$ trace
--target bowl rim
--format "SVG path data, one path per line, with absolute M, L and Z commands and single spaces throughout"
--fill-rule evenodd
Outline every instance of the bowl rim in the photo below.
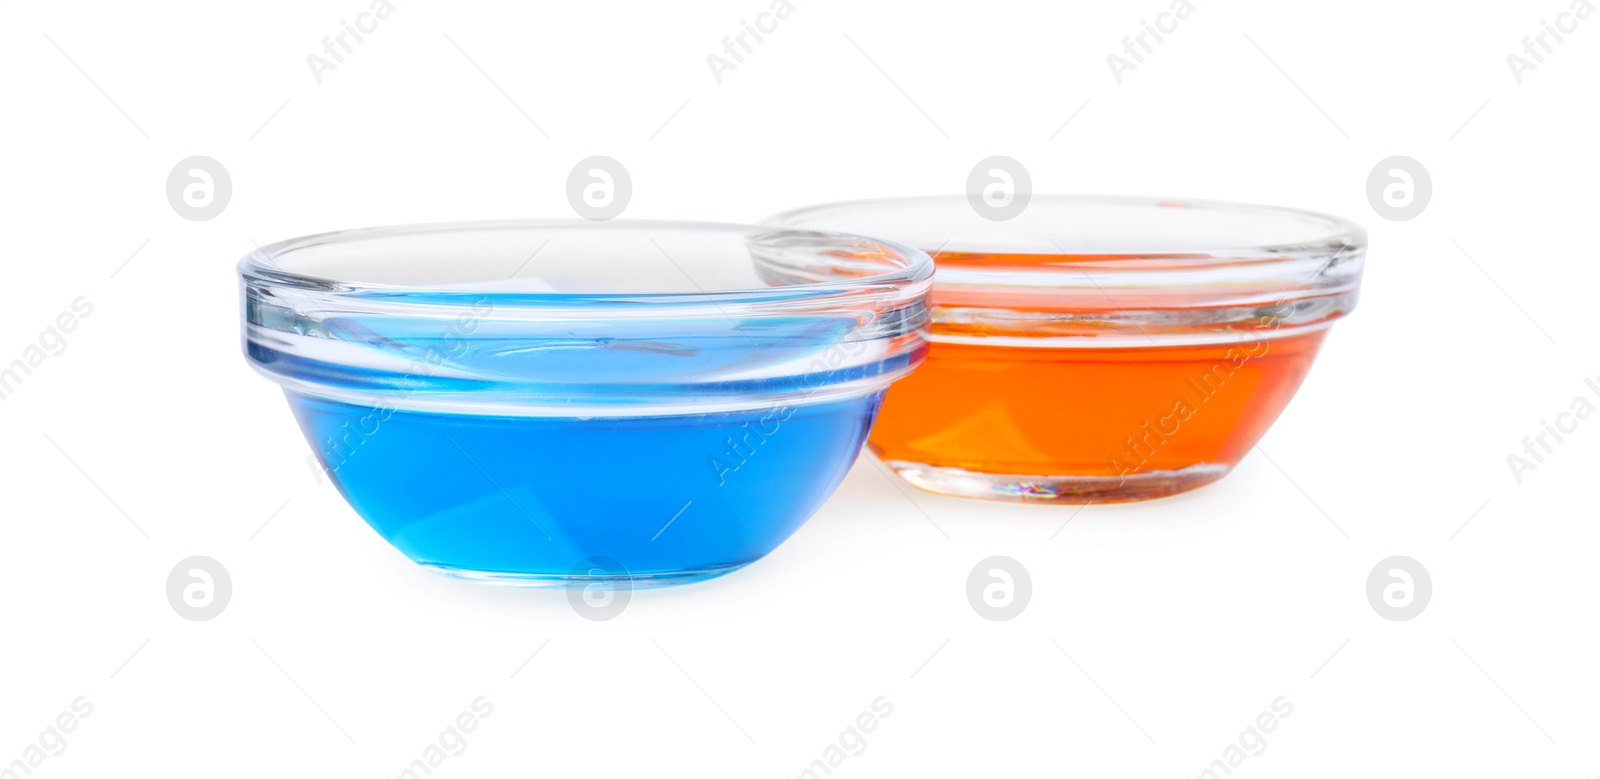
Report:
M 421 295 L 431 304 L 470 304 L 486 301 L 501 309 L 565 308 L 576 305 L 591 308 L 612 303 L 630 308 L 694 306 L 793 300 L 813 301 L 835 297 L 856 298 L 864 293 L 897 291 L 931 280 L 936 266 L 925 251 L 898 243 L 844 232 L 788 228 L 771 225 L 672 219 L 619 219 L 596 221 L 574 218 L 518 218 L 398 224 L 312 233 L 258 246 L 239 260 L 235 270 L 244 285 L 315 296 L 334 295 L 344 302 L 366 298 L 381 300 L 391 306 Z M 441 286 L 413 285 L 336 278 L 282 267 L 278 261 L 285 254 L 335 244 L 348 244 L 413 235 L 498 231 L 510 229 L 615 232 L 681 231 L 707 234 L 797 236 L 831 239 L 841 248 L 859 249 L 877 247 L 900 262 L 899 268 L 876 274 L 817 282 L 806 281 L 761 287 L 663 292 L 536 292 L 500 289 L 477 289 L 463 285 Z M 690 284 L 699 284 L 685 273 Z
M 1365 251 L 1368 233 L 1353 220 L 1320 211 L 1247 202 L 1197 198 L 1090 194 L 1032 193 L 1026 209 L 1034 211 L 1089 206 L 1108 206 L 1133 209 L 1189 208 L 1254 214 L 1261 217 L 1326 223 L 1327 230 L 1310 238 L 1285 242 L 1247 242 L 1242 245 L 1196 246 L 1189 250 L 1069 251 L 1051 238 L 1054 248 L 1042 251 L 989 250 L 940 246 L 918 246 L 931 255 L 939 270 L 935 285 L 970 284 L 1034 287 L 1099 287 L 1104 285 L 1177 288 L 1218 282 L 1263 281 L 1315 281 L 1342 258 L 1358 259 Z M 828 214 L 851 211 L 871 211 L 895 206 L 958 205 L 967 208 L 968 196 L 945 194 L 873 198 L 830 202 L 789 209 L 763 219 L 761 223 L 796 229 L 827 229 Z M 968 264 L 948 265 L 951 256 L 1001 254 L 1042 258 L 1023 271 L 1013 267 L 985 268 Z M 887 223 L 860 232 L 902 244 L 916 244 Z M 1001 232 L 1007 222 L 993 222 Z M 1183 262 L 1182 268 L 1173 267 L 1174 260 Z
M 238 262 L 242 347 L 250 366 L 287 390 L 359 405 L 484 416 L 660 416 L 768 407 L 775 403 L 807 404 L 877 392 L 915 367 L 926 353 L 928 322 L 925 302 L 932 285 L 933 261 L 921 250 L 850 234 L 737 224 L 660 220 L 515 219 L 406 225 L 316 234 L 259 247 Z M 610 232 L 632 230 L 667 241 L 662 229 L 721 234 L 751 255 L 755 283 L 770 282 L 778 286 L 745 288 L 742 274 L 726 290 L 650 292 L 549 292 L 495 287 L 497 275 L 472 268 L 466 288 L 449 279 L 434 287 L 342 280 L 314 274 L 333 265 L 282 268 L 274 260 L 297 247 L 409 235 L 525 229 L 536 235 L 547 228 Z M 611 368 L 639 354 L 668 355 L 623 376 Z M 406 256 L 432 263 L 432 247 Z M 581 369 L 578 360 L 595 360 L 596 370 Z M 877 273 L 884 258 L 895 268 Z M 447 239 L 440 261 L 451 257 Z M 373 251 L 394 250 L 388 242 Z
M 951 194 L 850 200 L 802 207 L 768 217 L 763 223 L 792 228 L 853 230 L 919 246 L 930 253 L 938 269 L 930 295 L 931 341 L 1001 346 L 1088 348 L 1224 343 L 1243 334 L 1256 338 L 1264 321 L 1271 321 L 1274 338 L 1322 329 L 1351 312 L 1358 301 L 1367 245 L 1366 230 L 1350 219 L 1311 210 L 1220 200 L 1144 196 L 1034 193 L 1028 203 L 1030 222 L 1007 228 L 1009 221 L 980 222 L 968 196 Z M 1069 235 L 1072 210 L 1108 207 L 1154 212 L 1160 208 L 1186 208 L 1243 213 L 1285 241 L 1244 242 L 1172 241 L 1157 223 L 1141 233 L 1137 225 L 1111 230 L 1113 246 L 1125 232 L 1131 239 L 1126 250 L 1071 250 L 1055 240 L 1051 209 L 1061 212 L 1061 238 Z M 930 238 L 944 223 L 927 215 L 961 213 L 979 228 L 949 231 L 961 241 Z M 1153 244 L 1162 241 L 1186 248 L 1140 250 L 1134 243 Z M 1286 222 L 1305 226 L 1301 234 L 1280 232 Z M 983 249 L 984 236 L 994 236 L 994 248 Z M 874 224 L 874 210 L 884 210 L 886 218 Z M 831 217 L 853 212 L 848 223 Z M 1250 233 L 1252 223 L 1232 231 Z

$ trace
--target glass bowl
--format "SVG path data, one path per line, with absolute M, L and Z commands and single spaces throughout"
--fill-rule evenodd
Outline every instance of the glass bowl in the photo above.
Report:
M 573 220 L 492 222 L 379 228 L 314 235 L 265 246 L 240 260 L 244 352 L 253 368 L 280 384 L 310 446 L 349 504 L 384 538 L 418 564 L 455 576 L 537 586 L 625 580 L 632 586 L 685 583 L 730 573 L 768 554 L 829 498 L 861 450 L 887 385 L 911 371 L 925 356 L 932 263 L 924 252 L 865 238 L 804 230 L 715 224 Z
M 932 253 L 938 270 L 930 305 L 933 344 L 924 367 L 891 390 L 869 444 L 873 452 L 910 483 L 932 492 L 969 497 L 1025 501 L 1116 502 L 1155 498 L 1194 489 L 1227 475 L 1280 414 L 1305 378 L 1330 326 L 1356 305 L 1366 243 L 1363 228 L 1339 217 L 1270 206 L 1156 198 L 1034 195 L 1020 215 L 1003 222 L 978 214 L 965 196 L 874 200 L 823 205 L 778 214 L 767 223 L 791 229 L 833 229 L 896 240 Z

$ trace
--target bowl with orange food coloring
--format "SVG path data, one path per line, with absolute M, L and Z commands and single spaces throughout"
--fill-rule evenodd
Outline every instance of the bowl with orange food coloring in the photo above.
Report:
M 1137 501 L 1185 492 L 1221 479 L 1243 458 L 1284 410 L 1308 373 L 1332 325 L 1356 305 L 1366 246 L 1364 229 L 1340 217 L 1286 208 L 1208 201 L 1129 197 L 1033 195 L 1019 215 L 996 218 L 960 195 L 834 203 L 786 212 L 768 221 L 789 228 L 834 230 L 893 240 L 926 250 L 936 261 L 930 353 L 919 370 L 890 388 L 869 443 L 871 451 L 908 482 L 931 492 L 974 498 L 1070 503 Z

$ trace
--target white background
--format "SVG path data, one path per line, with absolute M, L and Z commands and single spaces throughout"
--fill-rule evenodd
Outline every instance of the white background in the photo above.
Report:
M 319 85 L 304 60 L 368 2 L 73 4 L 0 1 L 0 197 L 6 264 L 0 291 L 0 363 L 16 358 L 79 295 L 95 310 L 0 408 L 0 766 L 19 757 L 78 695 L 95 707 L 34 776 L 395 776 L 479 695 L 495 710 L 434 775 L 795 776 L 881 695 L 895 708 L 835 775 L 1196 776 L 1280 695 L 1295 708 L 1235 776 L 1592 776 L 1600 774 L 1594 492 L 1600 421 L 1587 421 L 1518 485 L 1505 460 L 1600 375 L 1594 320 L 1595 105 L 1600 16 L 1588 19 L 1517 85 L 1505 59 L 1569 0 L 1492 4 L 1206 0 L 1118 86 L 1105 60 L 1168 0 L 1103 5 L 993 2 L 961 7 L 806 0 L 718 86 L 705 60 L 770 0 L 701 3 L 453 4 L 406 0 Z M 581 620 L 561 592 L 510 590 L 446 580 L 414 566 L 375 535 L 313 471 L 278 388 L 249 371 L 239 353 L 235 260 L 257 243 L 344 226 L 569 214 L 564 181 L 575 161 L 597 153 L 622 160 L 634 178 L 627 216 L 753 221 L 790 206 L 855 197 L 960 192 L 974 162 L 1001 153 L 1028 165 L 1036 191 L 1154 194 L 1268 202 L 1340 213 L 1366 224 L 1372 237 L 1361 307 L 1335 328 L 1307 383 L 1257 451 L 1214 487 L 1147 504 L 1073 509 L 954 500 L 902 488 L 864 459 L 815 518 L 766 560 L 711 584 L 642 593 L 611 623 Z M 1368 570 L 1394 553 L 1416 557 L 1433 575 L 1433 602 L 1409 623 L 1381 619 L 1365 600 Z M 1029 608 L 1009 623 L 981 620 L 963 592 L 972 565 L 998 553 L 1027 565 L 1035 587 Z M 235 591 L 226 612 L 207 623 L 180 619 L 164 597 L 168 570 L 195 553 L 227 565 Z M 180 219 L 164 196 L 168 170 L 189 155 L 214 156 L 232 173 L 233 201 L 210 222 Z M 1387 222 L 1366 201 L 1365 180 L 1376 161 L 1401 153 L 1432 172 L 1433 202 L 1413 221 Z

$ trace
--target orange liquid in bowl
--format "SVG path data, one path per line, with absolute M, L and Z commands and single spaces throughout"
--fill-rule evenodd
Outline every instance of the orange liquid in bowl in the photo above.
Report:
M 1279 334 L 1275 325 L 1221 336 L 1220 343 L 1169 345 L 1094 347 L 1040 347 L 984 344 L 982 337 L 963 342 L 939 341 L 941 330 L 969 337 L 987 335 L 981 326 L 935 327 L 935 340 L 922 367 L 891 387 L 870 438 L 871 450 L 911 483 L 933 492 L 982 498 L 1106 503 L 1148 499 L 1190 490 L 1221 478 L 1242 458 L 1282 412 L 1306 376 L 1326 335 L 1326 328 Z
M 1272 206 L 1186 199 L 1034 194 L 1024 210 L 995 215 L 965 196 L 926 196 L 823 204 L 779 214 L 771 222 L 801 229 L 829 229 L 902 241 L 928 252 L 938 268 L 930 294 L 931 344 L 921 368 L 890 387 L 869 441 L 872 451 L 906 481 L 931 492 L 985 499 L 1076 503 L 1138 501 L 1193 489 L 1224 477 L 1278 418 L 1310 370 L 1330 326 L 1355 309 L 1367 242 L 1363 228 L 1340 217 Z

